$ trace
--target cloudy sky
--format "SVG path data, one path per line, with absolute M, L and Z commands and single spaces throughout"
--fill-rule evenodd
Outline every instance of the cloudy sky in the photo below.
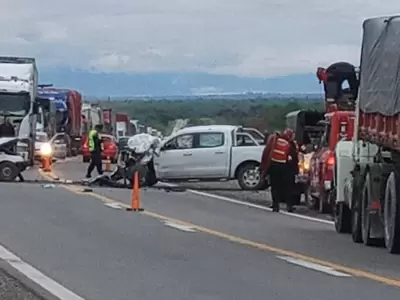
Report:
M 2 55 L 27 55 L 36 57 L 41 67 L 66 67 L 112 71 L 144 72 L 163 71 L 197 71 L 218 74 L 230 74 L 250 76 L 274 76 L 315 71 L 315 66 L 343 59 L 358 64 L 362 21 L 367 17 L 400 13 L 400 0 L 338 0 L 332 1 L 310 0 L 53 0 L 14 0 L 4 2 L 0 11 L 0 47 Z

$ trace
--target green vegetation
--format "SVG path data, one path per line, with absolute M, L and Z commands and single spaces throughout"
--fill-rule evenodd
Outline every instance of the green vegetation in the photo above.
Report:
M 110 108 L 117 112 L 128 112 L 132 119 L 137 119 L 140 123 L 148 125 L 163 131 L 168 130 L 172 121 L 176 119 L 190 119 L 190 124 L 195 125 L 222 124 L 242 125 L 250 127 L 254 127 L 260 130 L 269 130 L 282 129 L 285 123 L 284 116 L 289 112 L 301 109 L 310 109 L 323 110 L 323 101 L 319 99 L 311 100 L 282 100 L 278 101 L 263 99 L 242 100 L 202 99 L 196 100 L 137 100 L 115 101 L 106 101 L 102 103 L 105 107 Z

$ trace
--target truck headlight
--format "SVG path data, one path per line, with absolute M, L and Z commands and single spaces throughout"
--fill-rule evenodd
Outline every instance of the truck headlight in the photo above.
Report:
M 42 144 L 42 145 L 40 149 L 40 154 L 43 156 L 47 156 L 45 157 L 51 156 L 52 152 L 52 148 L 50 144 L 49 143 L 46 143 Z
M 304 170 L 308 171 L 310 168 L 310 162 L 307 160 L 305 160 L 303 164 L 303 166 Z

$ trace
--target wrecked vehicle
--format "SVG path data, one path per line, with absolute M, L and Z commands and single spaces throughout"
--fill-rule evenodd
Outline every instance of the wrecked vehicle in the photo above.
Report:
M 16 137 L 4 137 L 0 139 L 0 181 L 7 182 L 14 181 L 18 177 L 22 182 L 24 179 L 21 173 L 25 170 L 29 164 L 29 161 L 24 160 L 24 159 L 21 155 L 17 153 L 17 143 L 21 140 Z

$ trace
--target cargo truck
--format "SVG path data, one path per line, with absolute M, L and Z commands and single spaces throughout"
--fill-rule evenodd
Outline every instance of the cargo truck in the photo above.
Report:
M 363 24 L 363 34 L 360 70 L 360 83 L 358 97 L 356 104 L 354 132 L 352 141 L 340 141 L 336 147 L 336 161 L 332 192 L 335 200 L 334 218 L 336 231 L 340 233 L 351 233 L 353 242 L 366 244 L 366 246 L 384 244 L 390 253 L 400 253 L 400 79 L 399 75 L 400 65 L 400 16 L 367 19 Z
M 38 90 L 38 95 L 42 98 L 46 98 L 54 103 L 56 111 L 56 132 L 59 133 L 63 132 L 66 133 L 67 153 L 68 156 L 75 156 L 79 153 L 81 146 L 81 120 L 82 98 L 81 94 L 75 90 L 63 89 L 48 87 L 43 87 Z
M 17 151 L 24 157 L 28 165 L 34 165 L 34 145 L 37 123 L 37 117 L 39 110 L 36 100 L 38 80 L 38 73 L 35 59 L 23 57 L 0 57 L 0 116 L 9 120 L 14 125 L 16 134 L 21 140 L 17 147 Z

